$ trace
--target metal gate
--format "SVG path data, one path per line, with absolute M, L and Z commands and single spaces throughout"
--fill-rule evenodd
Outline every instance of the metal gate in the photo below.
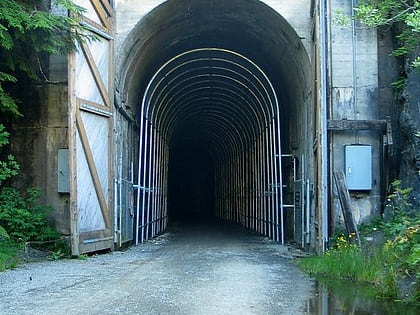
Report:
M 112 137 L 113 115 L 112 70 L 112 23 L 113 9 L 109 0 L 73 0 L 74 3 L 87 9 L 83 17 L 83 23 L 91 32 L 97 36 L 98 40 L 81 44 L 78 50 L 69 57 L 69 90 L 70 96 L 69 107 L 69 125 L 70 169 L 71 179 L 70 200 L 72 244 L 72 254 L 76 255 L 108 248 L 113 248 L 114 241 L 112 209 L 113 205 L 112 172 Z
M 141 242 L 157 234 L 165 229 L 168 221 L 167 202 L 167 181 L 170 139 L 178 123 L 192 121 L 202 127 L 201 132 L 207 135 L 207 142 L 213 145 L 212 152 L 218 158 L 215 162 L 215 214 L 219 219 L 239 223 L 284 244 L 285 239 L 284 230 L 282 179 L 282 168 L 279 106 L 276 93 L 265 73 L 251 60 L 236 52 L 220 48 L 208 47 L 186 51 L 170 59 L 158 70 L 150 81 L 144 94 L 140 112 L 139 159 L 137 202 L 136 243 Z

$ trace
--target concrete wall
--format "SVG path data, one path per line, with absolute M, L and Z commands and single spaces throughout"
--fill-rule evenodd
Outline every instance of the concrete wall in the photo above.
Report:
M 350 25 L 345 27 L 330 23 L 330 80 L 331 84 L 330 91 L 331 102 L 330 119 L 350 119 L 363 120 L 384 119 L 379 115 L 378 92 L 378 57 L 377 34 L 375 29 L 362 28 L 357 24 L 353 34 L 353 29 Z M 358 191 L 350 192 L 357 222 L 363 221 L 369 217 L 380 212 L 381 202 L 381 172 L 382 148 L 382 135 L 376 131 L 347 131 L 330 133 L 331 147 L 331 171 L 344 171 L 344 146 L 354 144 L 367 144 L 373 146 L 373 188 L 369 191 Z M 342 10 L 350 17 L 352 13 L 351 1 L 343 0 L 331 1 L 330 14 L 330 22 L 337 10 Z M 341 210 L 334 185 L 332 191 L 332 199 L 333 215 L 337 218 L 341 218 Z
M 42 194 L 40 202 L 53 207 L 54 211 L 50 217 L 50 221 L 54 224 L 58 231 L 64 235 L 70 235 L 69 194 L 65 193 L 58 193 L 57 171 L 58 167 L 58 149 L 68 148 L 68 100 L 67 77 L 67 59 L 63 57 L 52 57 L 49 62 L 43 62 L 44 70 L 51 82 L 29 87 L 22 94 L 21 98 L 22 102 L 21 111 L 23 116 L 15 121 L 11 136 L 12 150 L 21 166 L 20 174 L 16 179 L 16 185 L 23 189 L 30 187 L 38 187 Z
M 116 26 L 115 47 L 116 51 L 120 50 L 124 42 L 129 34 L 139 21 L 154 9 L 168 0 L 115 0 L 116 20 Z M 276 11 L 287 20 L 296 31 L 308 52 L 310 51 L 311 41 L 311 22 L 309 13 L 311 0 L 296 0 L 292 2 L 284 0 L 273 0 L 257 1 L 258 2 L 264 3 Z M 211 7 L 211 0 L 209 4 Z

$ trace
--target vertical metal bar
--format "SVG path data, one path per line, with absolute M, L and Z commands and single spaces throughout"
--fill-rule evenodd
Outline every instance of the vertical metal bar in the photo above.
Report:
M 249 229 L 248 222 L 249 214 L 251 205 L 251 201 L 249 193 L 249 152 L 250 148 L 248 148 L 245 157 L 244 179 L 245 187 L 244 195 L 246 208 L 245 213 L 245 222 L 244 226 Z
M 269 226 L 269 232 L 268 234 L 269 238 L 273 239 L 274 224 L 272 214 L 272 202 L 271 189 L 272 181 L 271 174 L 272 176 L 270 161 L 271 161 L 270 156 L 270 141 L 269 137 L 268 126 L 267 125 L 264 134 L 265 138 L 264 136 L 265 143 L 264 147 L 265 151 L 265 160 L 266 164 L 265 171 L 266 177 L 265 182 L 265 186 L 266 196 L 265 198 L 267 202 L 267 207 Z
M 305 212 L 305 195 L 306 191 L 305 186 L 305 163 L 304 156 L 302 153 L 301 158 L 301 205 L 300 203 L 301 209 L 301 242 L 303 248 L 304 246 L 305 229 L 304 231 L 305 222 L 304 218 Z
M 305 236 L 306 244 L 310 243 L 310 182 L 308 178 L 306 181 L 306 219 Z
M 253 225 L 253 229 L 256 231 L 260 231 L 261 234 L 262 232 L 259 226 L 261 223 L 261 221 L 258 221 L 259 215 L 258 217 L 258 212 L 262 205 L 262 199 L 261 193 L 262 195 L 261 184 L 261 176 L 262 178 L 261 168 L 262 160 L 260 156 L 260 136 L 255 142 L 254 162 L 254 166 L 256 171 L 256 174 L 254 182 L 255 196 L 256 201 L 255 205 L 252 219 Z
M 118 245 L 121 246 L 122 244 L 122 227 L 123 215 L 122 210 L 123 212 L 122 195 L 122 179 L 123 177 L 122 172 L 123 164 L 122 147 L 121 149 L 121 153 L 119 161 L 119 169 L 118 174 L 119 172 L 118 179 L 118 184 L 119 182 L 118 189 L 118 195 L 117 199 L 119 200 L 119 208 L 118 215 L 119 213 L 118 231 L 119 229 L 118 238 Z
M 160 157 L 159 159 L 160 163 L 159 178 L 159 182 L 158 184 L 160 188 L 159 193 L 159 207 L 161 210 L 161 216 L 159 224 L 159 229 L 158 233 L 160 233 L 165 230 L 164 229 L 165 210 L 164 199 L 164 177 L 166 176 L 165 167 L 165 153 L 164 140 L 162 136 L 163 135 L 159 135 L 160 143 Z
M 155 171 L 154 178 L 154 182 L 153 186 L 154 190 L 154 209 L 155 215 L 153 223 L 154 229 L 154 236 L 158 234 L 158 224 L 160 217 L 160 210 L 161 210 L 158 206 L 159 191 L 160 187 L 159 188 L 158 182 L 160 174 L 159 169 L 160 164 L 159 155 L 159 149 L 160 143 L 157 129 L 156 128 L 155 135 L 155 152 L 154 159 L 155 157 L 154 166 L 154 173 Z
M 164 178 L 163 184 L 163 188 L 164 196 L 163 194 L 164 210 L 164 222 L 163 226 L 165 230 L 166 229 L 168 224 L 168 198 L 167 200 L 168 192 L 168 182 L 169 162 L 169 147 L 167 143 L 167 139 L 165 139 L 164 142 L 164 160 L 164 175 L 163 180 Z
M 160 235 L 160 224 L 162 216 L 162 210 L 160 201 L 161 189 L 161 185 L 160 180 L 162 175 L 161 166 L 162 162 L 161 157 L 161 140 L 160 135 L 158 130 L 156 130 L 156 140 L 157 144 L 156 153 L 156 165 L 155 169 L 156 173 L 155 188 L 156 186 L 155 199 L 155 205 L 157 216 L 156 214 L 155 231 L 156 235 Z
M 277 236 L 276 229 L 277 229 L 275 208 L 276 204 L 276 187 L 278 183 L 276 181 L 275 172 L 276 168 L 274 164 L 276 159 L 275 154 L 273 151 L 274 141 L 273 137 L 272 126 L 274 122 L 271 120 L 268 130 L 269 134 L 268 153 L 270 164 L 269 162 L 270 167 L 269 170 L 271 187 L 270 185 L 270 198 L 272 225 L 272 236 L 273 240 L 277 240 Z
M 141 110 L 140 126 L 139 137 L 139 142 L 138 163 L 138 177 L 137 181 L 138 185 L 137 190 L 136 211 L 136 218 L 135 233 L 136 237 L 135 244 L 137 246 L 139 242 L 139 223 L 140 217 L 139 219 L 140 213 L 140 197 L 141 191 L 139 185 L 140 187 L 141 173 L 142 167 L 141 160 L 143 149 L 143 133 L 144 117 L 143 110 Z
M 142 147 L 142 151 L 139 156 L 139 180 L 142 179 L 141 187 L 146 187 L 146 177 L 147 167 L 146 167 L 148 144 L 148 123 L 147 118 L 143 118 L 141 126 L 141 142 L 143 142 L 143 135 L 144 137 L 144 146 Z M 145 213 L 146 191 L 145 189 L 141 190 L 140 186 L 138 189 L 138 195 L 142 192 L 141 221 L 141 228 L 140 226 L 141 234 L 141 242 L 145 241 L 144 240 Z M 143 159 L 140 161 L 141 154 Z M 140 170 L 143 172 L 140 174 Z M 143 117 L 143 111 L 142 114 Z
M 270 220 L 267 216 L 267 212 L 268 206 L 265 193 L 266 173 L 266 161 L 264 153 L 265 143 L 265 134 L 264 130 L 260 136 L 259 143 L 258 148 L 259 146 L 258 152 L 260 163 L 260 181 L 259 185 L 260 187 L 260 207 L 259 207 L 261 215 L 261 221 L 258 223 L 261 224 L 261 232 L 263 231 L 264 235 L 268 235 L 267 230 L 267 222 Z
M 152 124 L 151 135 L 151 150 L 149 160 L 150 165 L 149 174 L 150 174 L 149 185 L 148 185 L 150 193 L 149 194 L 149 213 L 150 211 L 149 230 L 150 236 L 152 239 L 155 235 L 154 234 L 154 227 L 155 211 L 154 204 L 155 188 L 154 184 L 155 174 L 156 173 L 154 168 L 156 163 L 155 150 L 156 146 L 155 137 L 155 126 L 154 128 Z
M 252 220 L 253 229 L 256 231 L 260 230 L 259 229 L 256 222 L 257 212 L 260 207 L 261 194 L 260 187 L 260 175 L 261 177 L 260 166 L 261 160 L 259 157 L 259 138 L 255 140 L 254 145 L 254 161 L 253 161 L 255 173 L 254 180 L 254 188 L 255 200 L 254 209 L 253 213 Z
M 278 228 L 279 224 L 279 220 L 278 216 L 279 212 L 279 192 L 282 188 L 279 189 L 278 167 L 277 163 L 278 163 L 277 155 L 276 142 L 276 129 L 275 131 L 276 125 L 274 117 L 271 124 L 271 155 L 273 167 L 273 176 L 274 186 L 272 187 L 274 195 L 274 204 L 273 215 L 275 219 L 275 233 L 276 241 L 278 242 L 280 237 L 279 236 L 279 230 Z
M 148 156 L 146 162 L 148 166 L 147 171 L 147 209 L 146 214 L 145 233 L 145 239 L 148 240 L 149 238 L 149 234 L 151 211 L 151 177 L 152 169 L 151 171 L 152 163 L 152 158 L 151 158 L 153 147 L 153 127 L 151 123 L 148 127 L 148 130 L 150 127 L 150 131 L 148 135 L 149 137 L 148 141 L 149 145 Z
M 328 81 L 327 66 L 328 62 L 327 37 L 327 0 L 320 0 L 320 26 L 319 30 L 320 42 L 320 47 L 321 81 L 320 98 L 321 96 L 320 111 L 320 118 L 321 124 L 320 128 L 321 170 L 320 197 L 321 218 L 320 227 L 320 239 L 322 243 L 320 244 L 320 251 L 323 252 L 326 250 L 326 245 L 328 241 L 328 210 L 329 206 L 328 185 L 328 134 L 327 130 L 328 112 L 328 100 L 327 96 L 328 90 Z
M 280 116 L 279 111 L 277 108 L 276 119 L 275 117 L 276 125 L 275 123 L 276 129 L 276 146 L 278 147 L 278 151 L 276 155 L 278 158 L 277 160 L 279 172 L 278 183 L 279 188 L 278 193 L 279 191 L 280 217 L 280 238 L 281 244 L 284 244 L 284 212 L 283 189 L 283 182 L 282 175 L 283 177 L 282 158 L 281 146 L 280 123 Z M 278 222 L 277 225 L 278 227 Z

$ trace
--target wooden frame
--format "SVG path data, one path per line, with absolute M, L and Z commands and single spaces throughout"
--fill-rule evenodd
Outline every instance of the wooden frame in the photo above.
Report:
M 102 41 L 106 42 L 108 47 L 104 50 L 108 59 L 105 71 L 101 73 L 89 47 L 89 43 L 81 43 L 79 52 L 72 53 L 69 57 L 69 145 L 71 182 L 70 187 L 70 218 L 72 255 L 74 255 L 108 248 L 113 249 L 114 242 L 113 219 L 113 143 L 113 56 L 112 27 L 113 9 L 107 1 L 99 0 L 85 0 L 90 1 L 103 26 L 87 18 L 83 19 L 88 29 L 97 34 Z M 86 177 L 78 178 L 78 169 L 82 163 L 87 163 L 89 180 L 83 184 L 89 186 L 88 192 L 95 193 L 99 207 L 94 213 L 102 216 L 104 228 L 96 228 L 93 223 L 91 230 L 81 230 L 81 212 L 79 200 L 86 191 L 78 191 L 80 183 Z M 87 66 L 98 92 L 94 92 L 95 98 L 101 97 L 103 104 L 87 99 L 81 98 L 78 94 L 76 80 L 83 78 L 76 77 L 76 72 L 82 69 L 76 69 L 77 65 L 76 58 L 84 58 L 82 64 Z M 100 161 L 107 163 L 106 170 L 97 168 L 93 148 L 98 144 L 89 139 L 90 135 L 86 128 L 82 112 L 90 115 L 89 122 L 94 124 L 91 132 L 98 128 L 105 130 L 107 145 L 103 147 L 103 141 L 100 145 L 107 151 L 107 156 Z M 106 72 L 108 85 L 102 76 Z M 83 156 L 86 162 L 77 159 Z M 89 195 L 85 195 L 84 200 L 89 200 Z M 95 127 L 96 121 L 101 124 Z M 106 182 L 102 188 L 104 177 Z M 91 210 L 85 208 L 84 213 Z

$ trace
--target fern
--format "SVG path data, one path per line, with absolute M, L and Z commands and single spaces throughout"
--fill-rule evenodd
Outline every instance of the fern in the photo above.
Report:
M 34 80 L 38 80 L 39 65 L 35 62 L 38 54 L 65 54 L 77 47 L 77 42 L 94 40 L 95 36 L 88 32 L 85 26 L 81 24 L 81 14 L 85 11 L 82 7 L 75 5 L 69 0 L 52 0 L 52 5 L 61 7 L 64 11 L 70 14 L 56 15 L 51 13 L 46 1 L 30 0 L 0 0 L 0 111 L 14 115 L 19 115 L 18 107 L 19 102 L 10 91 L 11 84 L 16 82 L 16 77 L 24 75 Z

